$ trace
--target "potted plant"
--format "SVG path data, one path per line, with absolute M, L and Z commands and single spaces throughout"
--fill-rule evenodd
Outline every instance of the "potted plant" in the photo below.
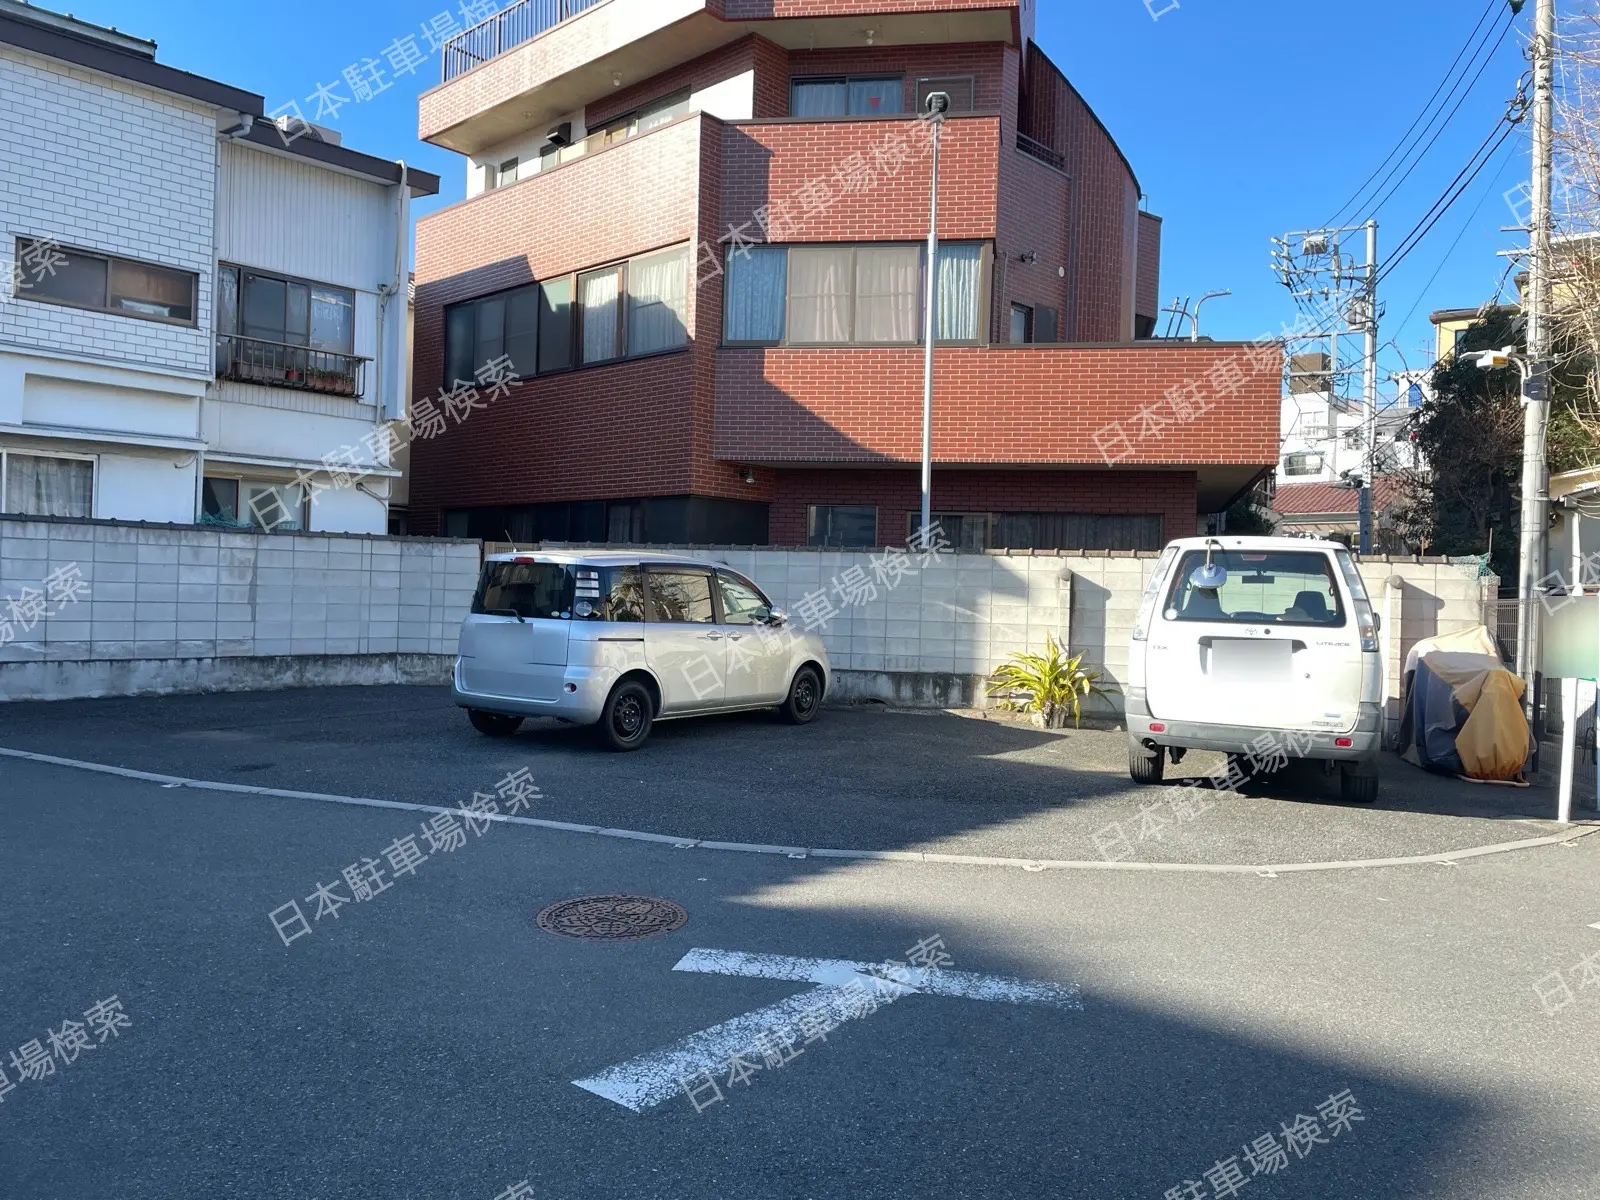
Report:
M 989 677 L 988 696 L 1004 695 L 998 707 L 1008 711 L 1030 714 L 1036 723 L 1045 728 L 1064 728 L 1069 712 L 1075 727 L 1080 726 L 1082 700 L 1089 696 L 1108 697 L 1111 693 L 1097 685 L 1104 672 L 1087 670 L 1083 666 L 1084 653 L 1068 658 L 1052 635 L 1047 635 L 1047 650 L 1042 654 L 1019 652 L 1012 655 L 1012 660 L 998 667 Z

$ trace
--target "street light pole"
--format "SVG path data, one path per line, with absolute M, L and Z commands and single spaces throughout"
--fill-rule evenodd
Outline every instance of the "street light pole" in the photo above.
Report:
M 927 97 L 927 110 L 931 126 L 932 155 L 930 215 L 927 251 L 926 286 L 926 304 L 924 322 L 925 357 L 921 459 L 921 495 L 919 543 L 925 543 L 931 527 L 932 428 L 932 409 L 935 347 L 937 328 L 937 272 L 940 145 L 942 125 L 950 103 L 948 93 L 936 92 Z

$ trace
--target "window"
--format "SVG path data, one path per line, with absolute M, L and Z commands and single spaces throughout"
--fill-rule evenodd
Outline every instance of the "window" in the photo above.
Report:
M 265 530 L 299 531 L 308 528 L 306 517 L 307 501 L 302 488 L 296 484 L 244 483 L 240 486 L 245 498 L 241 521 Z
M 15 244 L 18 298 L 111 312 L 122 315 L 195 324 L 198 275 L 136 261 L 64 248 L 49 242 L 18 237 Z
M 201 524 L 235 528 L 240 526 L 239 501 L 240 481 L 236 479 L 223 479 L 208 477 L 203 480 Z
M 628 266 L 628 296 L 627 341 L 629 355 L 642 355 L 680 348 L 686 344 L 688 254 L 683 248 L 633 260 Z
M 1345 625 L 1343 605 L 1327 555 L 1313 552 L 1214 552 L 1212 561 L 1226 572 L 1224 585 L 1215 589 L 1195 588 L 1190 577 L 1207 559 L 1204 551 L 1190 551 L 1182 558 L 1166 605 L 1167 620 L 1338 627 Z
M 327 285 L 263 273 L 227 264 L 219 269 L 218 333 L 348 355 L 353 353 L 354 325 L 354 292 Z
M 877 547 L 877 509 L 872 506 L 835 505 L 831 506 L 816 505 L 808 509 L 808 544 L 812 546 L 851 547 Z
M 621 305 L 624 266 L 618 266 L 578 275 L 581 363 L 588 364 L 610 361 L 622 357 L 624 350 Z
M 690 109 L 690 91 L 683 90 L 651 102 L 635 111 L 613 119 L 591 130 L 585 141 L 586 152 L 591 152 L 652 130 L 687 114 Z
M 798 118 L 837 118 L 861 116 L 896 115 L 903 112 L 903 83 L 900 77 L 834 77 L 791 80 L 791 116 Z
M 1033 339 L 1033 308 L 1018 304 L 1011 304 L 1010 315 L 1009 342 L 1014 345 L 1031 343 Z
M 995 519 L 988 513 L 955 513 L 934 511 L 930 513 L 930 519 L 946 543 L 954 550 L 979 551 L 990 547 L 990 528 Z M 907 514 L 908 544 L 916 544 L 921 518 L 920 511 Z
M 574 581 L 571 569 L 560 564 L 508 561 L 491 561 L 485 565 L 471 609 L 474 614 L 514 616 L 527 620 L 569 619 L 573 605 Z
M 983 245 L 978 243 L 952 243 L 939 245 L 938 257 L 939 267 L 936 290 L 937 338 L 946 342 L 977 342 L 980 336 L 980 313 L 982 306 Z
M 539 284 L 538 344 L 538 369 L 540 373 L 566 370 L 572 366 L 572 279 L 564 277 Z
M 950 98 L 949 114 L 969 113 L 975 110 L 975 82 L 972 76 L 920 78 L 917 82 L 916 105 L 915 111 L 919 114 L 926 112 L 926 100 L 929 95 L 936 92 L 945 92 Z
M 1316 453 L 1300 453 L 1285 456 L 1283 463 L 1284 475 L 1289 476 L 1303 476 L 1320 474 L 1323 470 L 1324 456 Z
M 92 459 L 20 454 L 9 452 L 0 457 L 0 473 L 4 476 L 3 503 L 0 510 L 21 515 L 88 518 L 93 516 L 94 463 Z
M 645 602 L 643 572 L 637 566 L 606 568 L 602 573 L 604 602 L 601 610 L 597 615 L 599 619 L 622 623 L 637 623 L 645 621 Z
M 782 247 L 747 247 L 743 253 L 735 252 L 729 255 L 726 292 L 725 340 L 731 343 L 778 343 L 783 340 L 788 282 L 787 277 L 789 251 Z
M 483 367 L 504 357 L 511 359 L 515 378 L 530 377 L 535 373 L 538 298 L 532 285 L 450 306 L 446 309 L 445 386 L 449 387 L 457 382 L 472 383 Z
M 767 623 L 771 619 L 772 608 L 765 596 L 749 581 L 728 572 L 718 571 L 717 580 L 722 606 L 724 624 L 749 626 Z
M 503 187 L 515 183 L 519 176 L 519 158 L 513 157 L 501 162 L 498 167 L 498 179 L 497 186 Z
M 869 244 L 854 246 L 751 247 L 728 254 L 724 335 L 729 344 L 779 345 L 914 344 L 920 340 L 924 298 L 923 247 L 905 244 Z M 982 337 L 987 247 L 980 243 L 951 243 L 940 247 L 936 308 L 940 340 L 976 342 Z
M 916 343 L 919 336 L 919 302 L 922 249 L 914 246 L 862 247 L 855 251 L 855 342 L 876 344 Z
M 710 574 L 694 572 L 651 569 L 648 574 L 651 622 L 663 623 L 714 624 Z

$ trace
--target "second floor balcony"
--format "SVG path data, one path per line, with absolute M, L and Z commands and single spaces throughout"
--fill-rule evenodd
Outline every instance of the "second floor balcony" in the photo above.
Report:
M 278 388 L 294 389 L 355 399 L 364 394 L 366 359 L 356 355 L 318 349 L 309 346 L 222 333 L 217 337 L 216 370 L 217 378 Z

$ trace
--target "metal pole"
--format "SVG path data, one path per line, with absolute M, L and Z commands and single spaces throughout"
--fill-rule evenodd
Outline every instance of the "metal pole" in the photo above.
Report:
M 1532 723 L 1536 717 L 1536 689 L 1539 672 L 1540 611 L 1536 592 L 1543 573 L 1548 501 L 1545 450 L 1548 407 L 1549 334 L 1547 316 L 1553 162 L 1553 65 L 1556 0 L 1538 0 L 1535 34 L 1532 47 L 1534 92 L 1529 279 L 1526 306 L 1529 368 L 1523 386 L 1524 427 L 1518 604 L 1519 608 L 1518 671 L 1525 683 L 1525 710 Z
M 1577 727 L 1580 711 L 1579 700 L 1580 680 L 1576 678 L 1562 679 L 1563 711 L 1563 722 L 1558 790 L 1558 823 L 1570 823 L 1571 819 L 1576 778 L 1577 748 Z M 1571 542 L 1570 568 L 1572 573 L 1568 589 L 1569 595 L 1580 597 L 1584 594 L 1582 584 L 1581 514 L 1575 507 L 1568 514 L 1568 529 Z
M 1192 323 L 1191 342 L 1200 342 L 1200 318 L 1202 306 L 1210 299 L 1232 296 L 1230 289 L 1209 292 L 1202 296 L 1196 305 Z
M 921 501 L 919 539 L 926 539 L 931 525 L 931 488 L 932 462 L 931 437 L 935 342 L 936 338 L 937 248 L 938 197 L 940 152 L 940 137 L 943 120 L 942 114 L 936 113 L 932 116 L 932 172 L 929 232 L 928 236 L 926 304 L 924 325 L 925 347 L 925 361 L 921 458 Z
M 1360 552 L 1364 555 L 1372 553 L 1372 486 L 1376 457 L 1377 369 L 1378 341 L 1377 277 L 1378 227 L 1374 219 L 1366 223 L 1367 261 L 1366 265 L 1365 358 L 1364 368 L 1362 485 L 1360 495 Z

